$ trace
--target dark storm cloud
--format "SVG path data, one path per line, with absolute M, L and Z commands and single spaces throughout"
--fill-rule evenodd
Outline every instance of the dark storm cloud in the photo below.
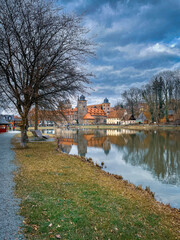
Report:
M 92 92 L 92 99 L 97 98 L 101 99 L 107 95 L 115 102 L 117 98 L 120 98 L 120 92 L 129 87 L 134 85 L 138 86 L 148 81 L 153 75 L 162 70 L 167 69 L 175 69 L 180 68 L 180 7 L 180 0 L 134 0 L 112 1 L 105 0 L 101 1 L 89 0 L 63 0 L 62 2 L 68 11 L 74 11 L 80 14 L 85 12 L 84 24 L 91 30 L 91 34 L 97 36 L 96 40 L 99 45 L 97 52 L 97 58 L 91 61 L 89 67 L 97 76 L 93 81 L 93 86 L 96 92 Z

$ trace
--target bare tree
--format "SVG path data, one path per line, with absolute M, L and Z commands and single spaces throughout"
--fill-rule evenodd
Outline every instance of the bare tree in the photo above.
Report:
M 130 88 L 130 89 L 123 92 L 122 96 L 125 101 L 127 107 L 129 108 L 132 115 L 135 115 L 136 112 L 138 107 L 138 103 L 141 102 L 141 93 L 140 89 L 136 88 Z
M 151 119 L 153 123 L 155 120 L 155 97 L 154 92 L 152 88 L 151 84 L 148 84 L 144 86 L 142 90 L 142 95 L 143 99 L 147 104 L 151 115 Z
M 158 120 L 164 117 L 163 103 L 164 105 L 163 96 L 163 92 L 164 82 L 161 76 L 161 75 L 156 76 L 150 81 L 152 81 L 151 84 L 154 97 L 154 117 L 157 123 L 160 121 Z
M 157 122 L 165 116 L 166 118 L 166 122 L 169 122 L 169 109 L 173 110 L 176 114 L 180 106 L 180 72 L 178 71 L 164 71 L 157 74 L 151 79 L 150 83 L 143 88 L 142 93 L 143 98 L 146 102 L 148 104 L 152 119 L 152 121 L 156 121 Z
M 87 36 L 87 30 L 82 25 L 82 18 L 74 15 L 65 15 L 62 10 L 56 9 L 52 1 L 36 0 L 0 0 L 0 85 L 1 93 L 5 103 L 12 103 L 16 108 L 22 118 L 21 135 L 21 145 L 25 147 L 28 121 L 28 114 L 31 108 L 36 104 L 47 109 L 55 108 L 60 100 L 73 95 L 78 91 L 82 91 L 92 75 L 83 68 L 88 56 L 94 56 L 94 43 Z
M 171 83 L 171 102 L 172 108 L 175 112 L 176 114 L 179 110 L 180 112 L 180 70 L 179 72 L 178 70 L 174 72 L 174 80 L 172 85 Z
M 116 110 L 124 108 L 123 103 L 119 101 L 118 100 L 114 107 L 115 111 Z

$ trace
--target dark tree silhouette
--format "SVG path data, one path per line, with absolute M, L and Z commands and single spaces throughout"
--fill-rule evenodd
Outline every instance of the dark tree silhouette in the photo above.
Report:
M 150 83 L 143 87 L 142 92 L 143 100 L 148 104 L 152 119 L 152 122 L 156 121 L 158 123 L 160 119 L 162 119 L 165 115 L 166 119 L 166 122 L 169 122 L 169 110 L 173 110 L 177 114 L 180 108 L 180 71 L 164 71 L 157 74 L 151 79 Z
M 131 114 L 134 115 L 135 115 L 136 112 L 138 107 L 138 103 L 141 102 L 141 93 L 140 89 L 136 88 L 130 88 L 129 90 L 125 90 L 122 94 L 122 96 L 125 102 L 126 107 L 129 109 Z
M 55 109 L 60 100 L 65 98 L 69 98 L 78 91 L 82 91 L 88 82 L 91 75 L 84 67 L 87 57 L 94 55 L 94 44 L 87 36 L 88 31 L 82 25 L 82 18 L 74 15 L 65 15 L 61 9 L 57 9 L 52 1 L 34 0 L 0 0 L 0 85 L 1 97 L 7 105 L 13 104 L 22 118 L 21 135 L 21 145 L 25 147 L 28 121 L 28 114 L 31 108 L 37 104 L 48 109 Z

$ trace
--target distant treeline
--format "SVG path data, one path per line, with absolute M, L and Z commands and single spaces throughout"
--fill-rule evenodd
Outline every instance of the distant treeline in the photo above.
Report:
M 115 107 L 117 108 L 118 106 L 125 107 L 129 110 L 131 114 L 135 115 L 139 114 L 141 104 L 144 104 L 149 108 L 147 109 L 150 113 L 152 122 L 158 122 L 165 117 L 167 123 L 169 120 L 169 115 L 180 115 L 180 71 L 163 71 L 154 76 L 149 82 L 149 83 L 145 85 L 140 88 L 131 88 L 127 90 L 122 93 L 122 97 L 125 104 L 117 103 Z

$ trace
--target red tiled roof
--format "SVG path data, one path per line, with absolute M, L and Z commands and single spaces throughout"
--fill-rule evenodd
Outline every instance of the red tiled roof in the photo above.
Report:
M 96 104 L 94 105 L 88 105 L 87 108 L 92 108 L 96 107 L 97 109 L 101 109 L 102 108 L 102 104 Z
M 14 118 L 15 119 L 21 119 L 21 117 L 15 115 Z
M 88 107 L 87 109 L 87 113 L 88 113 L 93 116 L 106 116 L 106 114 L 102 109 L 98 108 L 94 108 Z
M 114 110 L 110 111 L 109 116 L 108 114 L 108 118 L 117 118 L 121 119 L 124 115 L 125 111 L 125 109 L 120 109 L 118 110 Z
M 94 134 L 83 134 L 84 138 L 88 141 L 90 141 L 94 136 Z
M 84 115 L 86 116 L 83 117 L 84 120 L 94 120 L 96 118 L 93 117 L 88 113 Z
M 71 109 L 65 109 L 61 111 L 63 112 L 62 113 L 65 115 L 73 115 L 73 110 Z
M 77 112 L 78 111 L 77 107 L 72 109 L 73 112 Z

